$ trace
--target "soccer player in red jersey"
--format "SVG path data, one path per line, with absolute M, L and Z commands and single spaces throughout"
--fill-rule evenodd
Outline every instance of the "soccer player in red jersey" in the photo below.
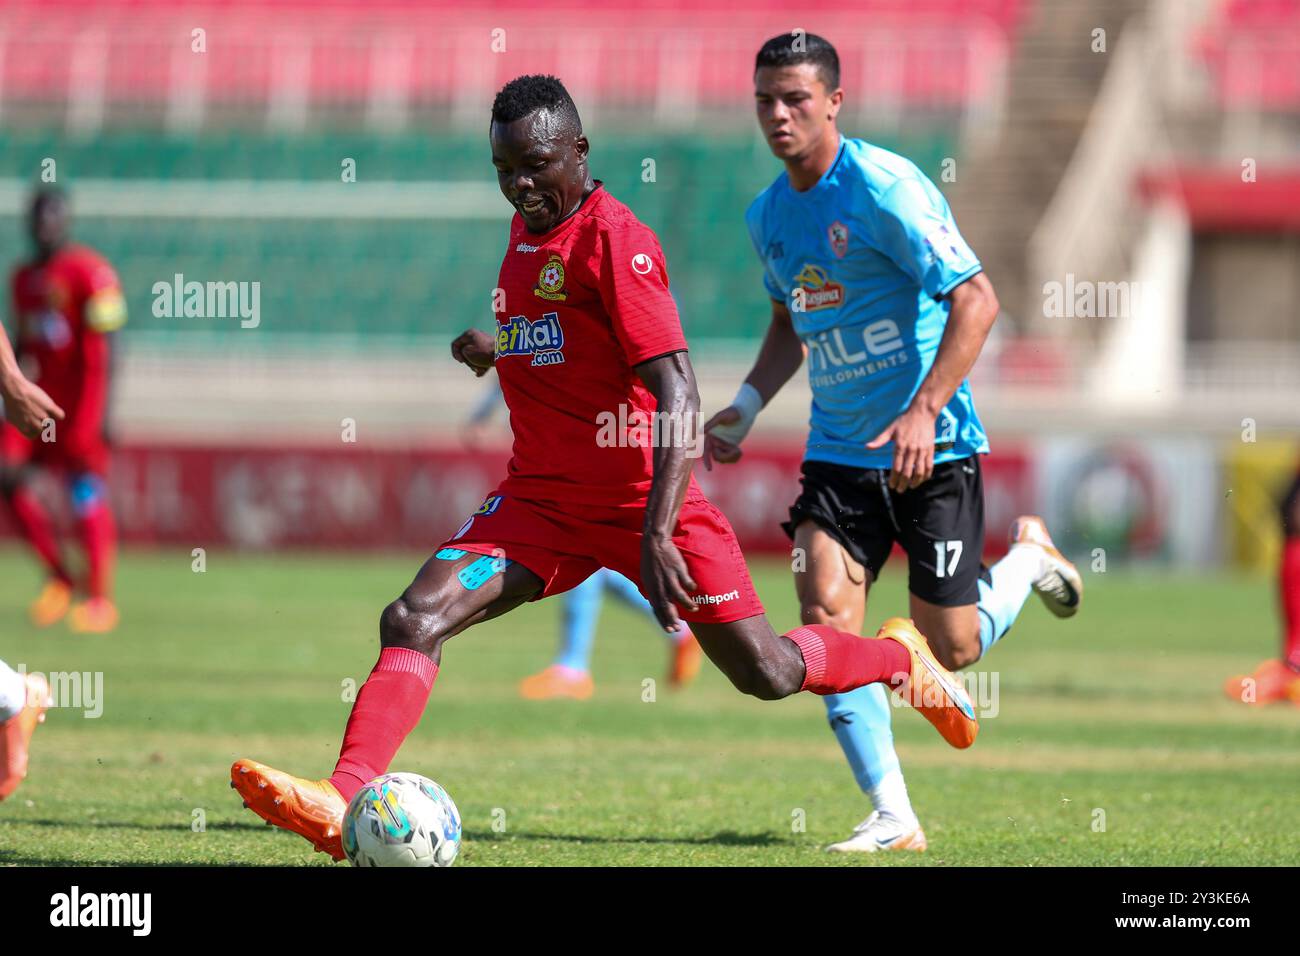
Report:
M 501 191 L 516 210 L 498 283 L 496 334 L 470 329 L 452 342 L 452 355 L 480 375 L 495 366 L 510 413 L 515 442 L 506 477 L 380 616 L 380 658 L 354 702 L 333 776 L 309 781 L 246 759 L 232 765 L 232 782 L 247 806 L 268 822 L 300 834 L 336 859 L 342 858 L 341 821 L 348 800 L 387 767 L 425 709 L 445 639 L 529 601 L 565 592 L 603 565 L 637 581 L 666 631 L 686 620 L 707 655 L 742 692 L 770 701 L 804 690 L 823 695 L 884 681 L 901 693 L 956 747 L 970 746 L 978 729 L 973 708 L 958 681 L 936 661 L 924 638 L 905 620 L 890 620 L 873 640 L 817 624 L 778 634 L 765 617 L 730 525 L 701 492 L 691 474 L 691 446 L 698 446 L 699 398 L 660 247 L 655 234 L 589 175 L 588 146 L 573 100 L 554 76 L 522 76 L 505 85 L 493 103 L 490 140 Z
M 113 334 L 125 322 L 126 310 L 118 279 L 112 267 L 94 250 L 69 242 L 70 216 L 66 199 L 58 190 L 40 190 L 32 200 L 28 221 L 34 256 L 14 270 L 11 283 L 16 355 L 31 379 L 67 412 L 63 423 L 50 422 L 31 438 L 10 423 L 0 433 L 0 493 L 18 530 L 37 552 L 50 577 L 29 612 L 37 626 L 51 626 L 71 611 L 70 627 L 80 633 L 105 633 L 115 628 L 119 616 L 110 594 L 116 532 L 105 486 L 110 453 L 104 435 Z M 88 567 L 84 600 L 73 607 L 74 582 L 62 559 L 50 518 L 28 484 L 32 466 L 44 466 L 60 473 L 67 485 Z
M 1278 581 L 1283 630 L 1281 656 L 1263 661 L 1251 675 L 1237 675 L 1226 681 L 1224 691 L 1229 698 L 1249 704 L 1263 704 L 1288 701 L 1300 706 L 1300 470 L 1298 470 L 1283 500 L 1280 517 L 1283 539 Z

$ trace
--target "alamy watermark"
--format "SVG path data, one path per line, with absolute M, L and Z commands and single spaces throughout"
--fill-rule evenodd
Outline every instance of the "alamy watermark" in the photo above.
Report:
M 152 314 L 159 318 L 239 318 L 241 327 L 247 329 L 257 328 L 260 324 L 260 281 L 187 281 L 182 273 L 176 273 L 171 281 L 161 280 L 154 283 L 151 290 L 154 296 Z
M 617 411 L 601 411 L 596 417 L 597 430 L 596 443 L 598 447 L 639 447 L 646 448 L 679 447 L 686 448 L 686 458 L 699 458 L 703 455 L 704 435 L 702 415 L 698 411 L 691 413 L 659 412 L 649 413 L 621 402 Z
M 1048 281 L 1043 284 L 1043 315 L 1047 318 L 1126 318 L 1140 314 L 1151 290 L 1150 283 L 1138 281 L 1099 282 L 1078 278 L 1072 273 L 1067 273 L 1064 282 Z

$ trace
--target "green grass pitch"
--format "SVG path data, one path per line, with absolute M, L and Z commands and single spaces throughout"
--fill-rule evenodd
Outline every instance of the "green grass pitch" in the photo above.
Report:
M 821 853 L 868 812 L 826 723 L 822 703 L 808 695 L 770 704 L 742 697 L 708 664 L 696 685 L 677 695 L 662 685 L 665 643 L 643 619 L 609 601 L 595 651 L 596 696 L 588 703 L 520 701 L 515 683 L 547 662 L 556 642 L 559 603 L 535 603 L 450 640 L 429 709 L 393 767 L 423 773 L 446 785 L 462 810 L 466 839 L 458 865 L 1231 865 L 1294 864 L 1300 856 L 1294 816 L 1300 768 L 1300 706 L 1247 709 L 1221 697 L 1222 680 L 1275 652 L 1277 627 L 1270 582 L 1226 575 L 1143 576 L 1114 570 L 1089 576 L 1084 610 L 1074 621 L 1057 622 L 1032 598 L 1015 629 L 978 667 L 999 675 L 999 709 L 969 752 L 952 751 L 916 713 L 895 711 L 895 733 L 911 793 L 930 840 L 929 853 L 842 857 Z M 103 673 L 102 715 L 91 719 L 75 708 L 55 708 L 35 736 L 30 777 L 0 809 L 0 864 L 327 864 L 302 839 L 262 825 L 226 786 L 232 759 L 246 755 L 301 774 L 322 776 L 331 771 L 348 708 L 343 681 L 362 681 L 376 656 L 378 611 L 410 580 L 420 558 L 209 555 L 205 573 L 193 573 L 189 551 L 124 554 L 119 576 L 123 626 L 110 637 L 76 637 L 60 625 L 44 633 L 30 628 L 24 610 L 40 581 L 25 553 L 0 549 L 0 658 L 30 670 Z M 788 568 L 779 563 L 754 563 L 757 586 L 778 628 L 798 622 Z M 904 567 L 894 562 L 871 597 L 871 625 L 905 608 Z M 647 678 L 660 680 L 653 701 L 642 700 Z

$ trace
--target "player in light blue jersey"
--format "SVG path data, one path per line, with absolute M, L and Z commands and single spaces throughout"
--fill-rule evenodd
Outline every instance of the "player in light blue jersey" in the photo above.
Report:
M 805 560 L 794 576 L 804 621 L 860 633 L 869 590 L 896 542 L 908 555 L 911 616 L 944 667 L 970 666 L 1009 629 L 1032 588 L 1058 617 L 1076 614 L 1083 593 L 1079 572 L 1056 550 L 1040 518 L 1025 515 L 1013 524 L 1010 551 L 991 569 L 983 567 L 984 523 L 980 457 L 990 449 L 966 380 L 999 310 L 995 293 L 978 260 L 960 234 L 944 197 L 914 164 L 895 153 L 840 135 L 835 119 L 843 101 L 837 54 L 827 40 L 800 31 L 771 39 L 757 53 L 755 73 L 757 115 L 763 134 L 786 169 L 753 203 L 745 216 L 772 302 L 772 320 L 754 366 L 733 402 L 706 423 L 705 464 L 734 462 L 759 411 L 796 372 L 806 356 L 813 399 L 800 493 L 785 527 Z M 890 731 L 890 705 L 883 687 L 873 685 L 825 698 L 830 723 L 874 812 L 836 850 L 926 849 L 926 839 L 909 800 Z

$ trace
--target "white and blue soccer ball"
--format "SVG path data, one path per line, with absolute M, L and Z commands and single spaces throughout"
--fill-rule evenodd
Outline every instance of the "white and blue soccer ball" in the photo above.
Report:
M 371 780 L 351 800 L 344 814 L 342 830 L 342 845 L 348 860 L 355 866 L 390 867 L 449 867 L 458 856 L 462 835 L 462 826 L 459 812 L 448 793 L 436 782 L 415 773 L 389 773 Z

